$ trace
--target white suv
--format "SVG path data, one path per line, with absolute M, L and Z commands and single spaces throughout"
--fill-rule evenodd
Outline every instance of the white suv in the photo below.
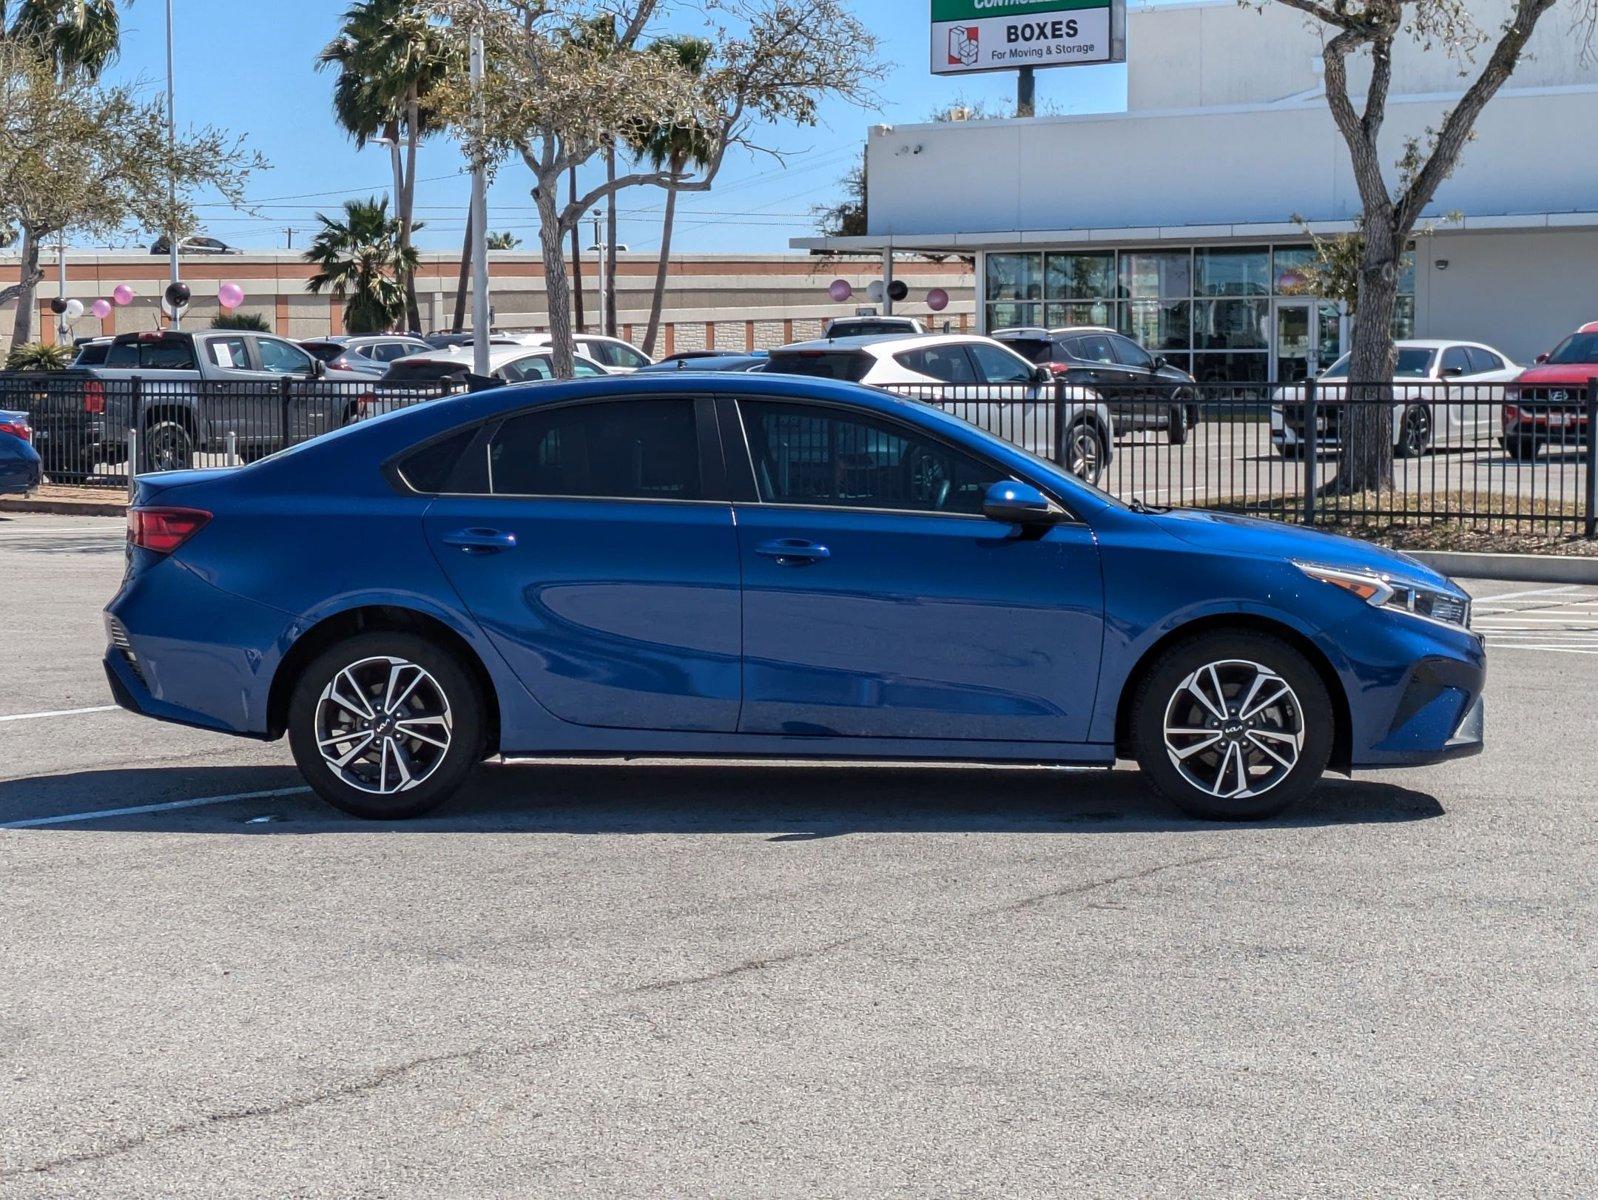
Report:
M 926 402 L 1066 467 L 1088 482 L 1098 482 L 1108 464 L 1113 443 L 1113 423 L 1109 409 L 1090 388 L 1057 384 L 1049 368 L 1036 366 L 1002 345 L 983 336 L 952 335 L 880 336 L 828 339 L 794 344 L 772 351 L 765 373 L 785 373 L 858 382 Z

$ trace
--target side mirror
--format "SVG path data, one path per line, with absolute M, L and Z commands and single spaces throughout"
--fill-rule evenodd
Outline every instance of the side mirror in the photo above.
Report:
M 1464 367 L 1454 366 L 1445 367 L 1442 372 L 1443 377 L 1448 378 L 1454 378 L 1461 377 L 1466 373 Z
M 1549 358 L 1549 353 L 1539 353 L 1534 360 L 1536 364 L 1542 364 L 1547 362 Z
M 312 358 L 312 377 L 319 379 L 324 378 L 328 372 L 327 364 L 320 359 Z
M 1032 376 L 1032 382 L 1040 384 L 1044 384 L 1053 382 L 1055 378 L 1054 373 L 1050 367 L 1046 365 L 1037 365 L 1033 367 Z
M 983 515 L 992 520 L 1007 524 L 1034 525 L 1054 524 L 1060 519 L 1061 513 L 1040 490 L 1030 484 L 1013 480 L 1007 480 L 992 484 L 984 498 Z
M 1158 371 L 1165 369 L 1169 364 L 1167 359 L 1163 356 L 1156 356 L 1153 360 L 1152 369 Z

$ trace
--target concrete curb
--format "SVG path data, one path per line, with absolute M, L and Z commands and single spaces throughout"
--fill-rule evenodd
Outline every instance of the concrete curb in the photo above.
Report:
M 1491 579 L 1521 582 L 1536 582 L 1598 585 L 1598 557 L 1409 550 L 1404 553 L 1449 576 L 1473 579 Z
M 90 516 L 124 516 L 126 511 L 126 502 L 98 501 L 91 502 L 35 498 L 7 497 L 0 499 L 0 513 Z

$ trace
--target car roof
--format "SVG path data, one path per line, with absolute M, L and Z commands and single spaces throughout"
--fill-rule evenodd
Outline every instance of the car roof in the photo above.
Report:
M 1589 333 L 1598 333 L 1598 320 L 1584 324 L 1578 328 L 1575 332 L 1584 334 Z
M 425 361 L 443 363 L 457 363 L 468 370 L 472 367 L 474 359 L 473 347 L 469 345 L 437 349 L 431 349 L 395 360 L 396 363 L 415 363 Z M 490 345 L 488 357 L 490 371 L 496 370 L 508 363 L 524 358 L 540 356 L 547 357 L 552 354 L 552 347 L 546 346 L 516 344 L 512 345 Z M 587 355 L 577 354 L 576 358 L 597 366 Z
M 1037 337 L 1041 336 L 1052 337 L 1078 335 L 1088 333 L 1111 334 L 1123 335 L 1117 330 L 1107 326 L 1083 325 L 1047 328 L 1039 326 L 1035 327 L 1010 327 L 994 332 L 991 336 L 997 339 L 1004 335 Z
M 959 344 L 989 343 L 991 339 L 972 334 L 874 334 L 835 338 L 821 339 L 785 345 L 772 353 L 791 353 L 822 352 L 830 350 L 856 350 L 872 353 L 876 358 L 890 352 L 942 345 Z

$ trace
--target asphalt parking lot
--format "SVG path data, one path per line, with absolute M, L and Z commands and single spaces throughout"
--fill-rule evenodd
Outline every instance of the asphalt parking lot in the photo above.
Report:
M 1472 584 L 1491 654 L 1487 754 L 1435 769 L 1330 781 L 1287 818 L 1252 828 L 1190 823 L 1144 791 L 1134 771 L 635 766 L 485 767 L 467 797 L 435 818 L 399 827 L 352 822 L 305 794 L 283 744 L 262 745 L 152 723 L 106 707 L 99 611 L 122 571 L 119 521 L 18 516 L 0 522 L 0 1196 L 19 1197 L 956 1196 L 1592 1196 L 1598 1189 L 1592 1134 L 1598 1087 L 1594 814 L 1598 814 L 1598 588 L 1501 583 Z

